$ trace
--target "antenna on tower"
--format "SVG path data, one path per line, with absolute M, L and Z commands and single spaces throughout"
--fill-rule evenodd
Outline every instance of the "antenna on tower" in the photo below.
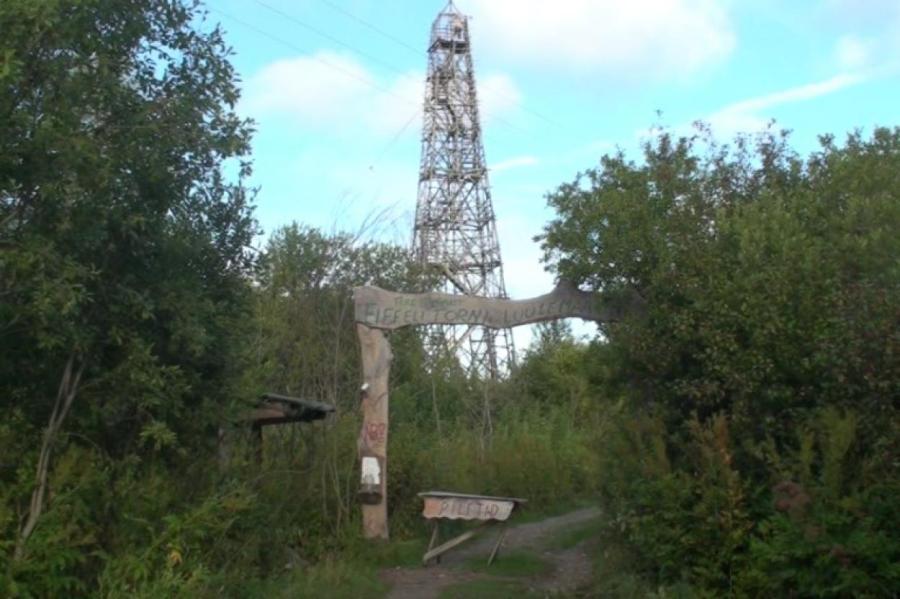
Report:
M 450 1 L 433 22 L 428 53 L 428 71 L 426 79 L 420 172 L 412 251 L 417 262 L 439 278 L 432 290 L 453 294 L 507 299 L 502 263 L 482 138 L 467 17 Z M 511 330 L 476 326 L 433 326 L 426 331 L 426 348 L 432 358 L 448 350 L 456 352 L 469 372 L 487 378 L 500 378 L 515 365 L 515 352 Z

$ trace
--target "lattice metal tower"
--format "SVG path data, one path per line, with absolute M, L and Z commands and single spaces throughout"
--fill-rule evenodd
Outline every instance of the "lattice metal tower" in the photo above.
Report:
M 416 260 L 441 278 L 433 291 L 500 298 L 507 297 L 481 132 L 467 16 L 460 13 L 451 0 L 434 22 L 431 31 L 425 96 L 421 159 L 413 247 Z M 430 328 L 425 335 L 427 348 L 432 357 L 447 349 L 457 352 L 463 364 L 473 373 L 486 378 L 501 378 L 515 364 L 515 352 L 510 329 L 493 330 L 483 327 L 438 327 Z

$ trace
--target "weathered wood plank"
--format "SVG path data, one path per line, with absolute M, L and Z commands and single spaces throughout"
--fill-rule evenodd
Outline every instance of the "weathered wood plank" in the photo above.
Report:
M 476 527 L 458 536 L 427 552 L 423 558 L 423 564 L 427 565 L 429 561 L 437 557 L 470 539 L 476 535 L 487 526 L 495 524 L 493 521 L 484 521 Z
M 431 324 L 481 325 L 492 328 L 506 328 L 561 318 L 574 317 L 596 321 L 618 321 L 634 306 L 636 298 L 605 299 L 599 295 L 582 291 L 568 282 L 561 282 L 551 293 L 531 299 L 513 300 L 436 293 L 414 294 L 397 293 L 374 287 L 357 287 L 354 292 L 356 322 L 380 329 L 392 330 L 408 326 Z
M 428 519 L 439 518 L 443 519 L 488 520 L 504 521 L 508 519 L 515 506 L 515 502 L 511 501 L 458 497 L 426 497 L 424 499 L 423 516 Z

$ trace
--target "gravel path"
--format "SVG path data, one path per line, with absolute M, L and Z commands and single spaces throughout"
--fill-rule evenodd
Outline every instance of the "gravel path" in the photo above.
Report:
M 597 508 L 587 508 L 539 521 L 510 527 L 500 553 L 501 560 L 504 551 L 529 551 L 553 566 L 551 572 L 528 578 L 509 579 L 524 582 L 535 591 L 539 591 L 548 596 L 570 592 L 590 582 L 592 569 L 590 557 L 583 544 L 565 549 L 555 549 L 544 546 L 556 534 L 599 517 L 600 513 Z M 462 566 L 466 560 L 475 557 L 487 557 L 496 540 L 497 531 L 492 531 L 445 554 L 441 564 L 414 568 L 393 568 L 382 572 L 382 578 L 392 587 L 388 599 L 436 599 L 442 590 L 451 585 L 485 579 L 505 580 L 500 577 L 466 571 Z

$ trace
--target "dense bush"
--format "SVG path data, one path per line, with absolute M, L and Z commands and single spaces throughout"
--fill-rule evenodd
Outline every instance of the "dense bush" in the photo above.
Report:
M 869 140 L 853 133 L 842 147 L 824 137 L 821 149 L 804 160 L 789 150 L 787 136 L 770 134 L 738 139 L 733 148 L 718 146 L 707 137 L 674 139 L 665 133 L 646 146 L 643 164 L 628 162 L 622 154 L 604 158 L 601 167 L 549 196 L 558 213 L 543 237 L 548 259 L 558 273 L 607 294 L 635 291 L 644 300 L 642 309 L 622 322 L 602 326 L 607 343 L 593 349 L 608 365 L 592 373 L 607 399 L 624 398 L 616 407 L 618 419 L 596 450 L 603 461 L 601 484 L 611 532 L 617 532 L 652 585 L 690 585 L 698 595 L 887 596 L 900 588 L 896 507 L 900 503 L 897 452 L 900 382 L 900 130 L 877 129 Z
M 735 463 L 736 450 L 726 419 L 720 415 L 703 424 L 693 419 L 677 431 L 668 431 L 660 420 L 623 411 L 620 422 L 598 447 L 603 463 L 601 497 L 609 512 L 607 533 L 633 549 L 634 569 L 646 578 L 666 585 L 689 581 L 697 595 L 717 596 L 726 593 L 749 597 L 770 594 L 781 596 L 883 596 L 900 584 L 896 559 L 900 548 L 896 532 L 898 484 L 879 456 L 860 456 L 853 450 L 861 444 L 854 414 L 824 410 L 803 424 L 794 443 L 779 452 L 771 441 L 743 450 L 760 458 L 768 481 L 755 480 L 756 473 Z
M 214 454 L 217 423 L 223 414 L 240 410 L 243 398 L 237 384 L 239 342 L 249 311 L 250 242 L 256 232 L 251 215 L 252 193 L 241 183 L 247 174 L 250 128 L 234 111 L 239 89 L 220 28 L 204 26 L 195 2 L 160 0 L 10 0 L 0 3 L 0 130 L 0 404 L 5 418 L 0 428 L 0 595 L 71 597 L 92 594 L 113 569 L 125 580 L 156 579 L 163 547 L 178 540 L 191 549 L 228 526 L 214 494 L 203 498 L 210 476 L 198 476 L 197 467 Z M 233 161 L 234 178 L 225 177 L 224 162 Z

